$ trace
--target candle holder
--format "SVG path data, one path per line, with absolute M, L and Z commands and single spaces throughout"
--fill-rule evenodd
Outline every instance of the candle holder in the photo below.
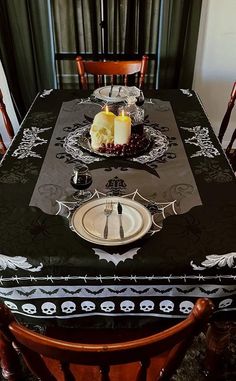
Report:
M 132 125 L 132 133 L 136 133 L 140 135 L 144 134 L 143 133 L 144 117 L 144 108 L 142 107 L 137 106 L 137 98 L 133 96 L 127 98 L 127 103 L 123 108 L 125 114 L 130 116 Z M 144 97 L 142 92 L 140 90 L 140 93 L 139 104 L 144 103 Z M 120 107 L 119 112 L 121 109 Z
M 140 90 L 140 92 L 138 96 L 136 98 L 136 105 L 139 107 L 143 106 L 144 102 L 145 102 L 145 98 L 142 90 Z

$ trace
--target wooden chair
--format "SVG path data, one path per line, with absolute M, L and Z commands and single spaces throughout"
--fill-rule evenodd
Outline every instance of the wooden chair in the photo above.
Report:
M 124 85 L 128 85 L 128 75 L 131 75 L 137 73 L 139 74 L 138 87 L 141 88 L 144 82 L 144 78 L 147 70 L 148 56 L 144 55 L 141 60 L 129 61 L 108 61 L 104 62 L 98 61 L 84 61 L 81 56 L 76 57 L 77 68 L 80 78 L 81 84 L 83 89 L 88 89 L 88 74 L 93 74 L 94 78 L 94 88 L 98 87 L 104 84 L 104 75 L 107 75 L 111 77 L 111 84 L 114 84 L 117 76 L 122 76 Z
M 231 92 L 231 93 L 226 112 L 223 118 L 220 128 L 218 137 L 220 142 L 222 143 L 223 138 L 227 128 L 230 120 L 231 112 L 234 106 L 236 97 L 236 83 L 235 81 Z M 236 150 L 232 151 L 233 143 L 235 142 L 236 138 L 236 129 L 235 129 L 231 137 L 231 139 L 225 151 L 231 165 L 234 171 L 235 173 L 236 171 Z
M 74 342 L 64 341 L 36 333 L 24 327 L 15 321 L 12 315 L 4 305 L 0 306 L 1 326 L 0 346 L 1 350 L 1 364 L 5 371 L 5 375 L 9 374 L 8 381 L 14 381 L 18 380 L 11 371 L 10 352 L 14 350 L 12 344 L 19 350 L 30 370 L 42 381 L 75 381 L 79 380 L 88 381 L 100 380 L 104 381 L 115 380 L 130 381 L 134 380 L 139 381 L 169 380 L 183 358 L 187 349 L 191 344 L 194 337 L 205 325 L 213 311 L 213 303 L 208 299 L 202 298 L 197 301 L 190 315 L 183 321 L 163 331 L 146 336 L 142 335 L 142 329 L 139 330 L 140 334 L 139 338 L 128 340 L 128 330 L 123 336 L 123 341 L 111 341 L 110 333 L 99 344 L 93 337 L 93 343 L 86 341 Z
M 1 133 L 0 136 L 0 160 L 1 158 L 5 153 L 7 149 L 4 142 Z
M 3 95 L 1 89 L 0 90 L 0 108 L 2 115 L 4 125 L 9 136 L 11 140 L 12 140 L 14 136 L 14 132 L 13 127 L 7 112 L 6 107 L 3 100 Z M 1 134 L 0 135 L 0 154 L 3 155 L 6 151 L 6 147 L 3 141 Z

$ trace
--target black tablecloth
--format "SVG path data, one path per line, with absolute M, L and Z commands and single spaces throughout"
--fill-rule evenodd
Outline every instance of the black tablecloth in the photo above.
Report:
M 236 186 L 235 177 L 195 93 L 188 90 L 166 90 L 154 92 L 147 97 L 144 106 L 147 126 L 163 133 L 169 138 L 169 148 L 163 156 L 144 163 L 120 158 L 91 161 L 89 165 L 93 178 L 92 190 L 95 198 L 113 194 L 131 198 L 144 204 L 152 213 L 153 225 L 149 233 L 143 238 L 128 245 L 113 247 L 95 245 L 83 240 L 69 228 L 70 216 L 76 206 L 72 197 L 74 191 L 68 183 L 73 167 L 77 160 L 64 150 L 64 142 L 69 133 L 84 126 L 94 116 L 87 96 L 78 92 L 53 90 L 38 95 L 5 157 L 0 168 L 0 296 L 18 317 L 26 322 L 53 324 L 74 324 L 98 327 L 124 326 L 135 327 L 163 318 L 174 319 L 182 318 L 190 311 L 197 297 L 211 297 L 216 305 L 216 317 L 233 318 L 236 307 L 235 265 L 236 251 Z M 80 106 L 85 102 L 86 114 Z M 156 107 L 156 113 L 152 114 L 152 107 Z M 169 113 L 167 120 L 163 115 Z

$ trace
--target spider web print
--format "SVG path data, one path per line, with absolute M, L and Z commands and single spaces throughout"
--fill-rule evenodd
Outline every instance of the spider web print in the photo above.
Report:
M 133 200 L 138 202 L 142 201 L 141 203 L 145 205 L 150 212 L 152 216 L 152 226 L 148 233 L 148 234 L 152 235 L 158 232 L 162 229 L 162 225 L 163 221 L 167 216 L 177 214 L 175 207 L 176 200 L 168 202 L 156 202 L 143 197 L 139 192 L 137 188 L 134 192 L 121 196 L 121 197 L 125 198 L 129 198 Z M 58 204 L 58 210 L 56 215 L 61 215 L 69 219 L 74 211 L 82 204 L 82 202 L 74 201 L 65 201 L 55 200 Z M 88 201 L 91 201 L 93 199 L 99 199 L 108 195 L 99 191 L 95 189 L 95 190 L 91 197 Z

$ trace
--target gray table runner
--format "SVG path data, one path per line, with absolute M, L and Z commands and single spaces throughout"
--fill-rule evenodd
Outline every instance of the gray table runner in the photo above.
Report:
M 176 123 L 170 103 L 154 99 L 145 102 L 145 113 L 147 120 L 147 125 L 153 126 L 161 131 L 170 138 L 170 142 L 174 140 L 176 145 L 170 144 L 164 162 L 158 162 L 158 166 L 151 163 L 152 171 L 146 171 L 146 165 L 143 165 L 143 169 L 137 168 L 133 168 L 131 162 L 127 161 L 127 168 L 113 167 L 106 171 L 106 159 L 102 168 L 92 169 L 93 182 L 91 189 L 107 194 L 110 190 L 112 181 L 118 180 L 120 187 L 120 194 L 129 194 L 138 190 L 139 194 L 148 199 L 159 203 L 175 201 L 175 208 L 177 213 L 183 213 L 187 211 L 192 207 L 201 204 L 201 200 Z M 58 201 L 73 201 L 72 196 L 75 190 L 71 187 L 70 183 L 73 167 L 75 163 L 66 156 L 62 144 L 65 137 L 75 126 L 82 126 L 87 123 L 87 119 L 94 118 L 95 114 L 101 111 L 101 104 L 91 102 L 89 99 L 85 100 L 80 100 L 76 99 L 72 101 L 63 103 L 54 130 L 32 197 L 30 202 L 30 206 L 37 206 L 44 212 L 48 214 L 58 214 Z

